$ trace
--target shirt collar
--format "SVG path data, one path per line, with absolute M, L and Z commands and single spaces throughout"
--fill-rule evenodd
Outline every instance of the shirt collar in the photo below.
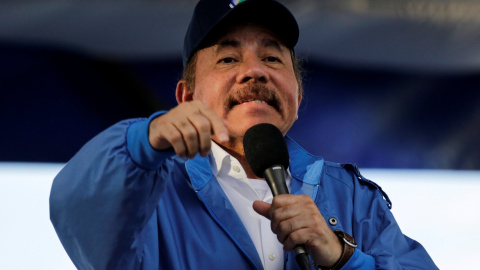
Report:
M 211 147 L 211 153 L 209 156 L 210 161 L 210 165 L 212 169 L 213 175 L 218 176 L 220 172 L 225 171 L 223 172 L 227 172 L 230 170 L 231 162 L 233 161 L 237 161 L 239 165 L 240 164 L 235 157 L 232 156 L 221 147 L 213 141 L 212 140 Z M 291 175 L 290 168 L 286 168 L 286 175 L 288 180 L 290 180 L 291 179 Z M 245 177 L 246 179 L 246 174 Z
M 226 168 L 228 164 L 230 164 L 231 159 L 236 159 L 233 157 L 227 152 L 217 144 L 213 141 L 212 141 L 211 145 L 210 164 L 213 173 L 216 177 L 223 170 L 229 170 L 229 167 L 228 169 Z

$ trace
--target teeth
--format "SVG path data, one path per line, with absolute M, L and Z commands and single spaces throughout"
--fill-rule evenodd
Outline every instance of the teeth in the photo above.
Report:
M 244 101 L 246 102 L 261 103 L 266 103 L 266 102 L 262 100 L 252 99 L 250 100 Z

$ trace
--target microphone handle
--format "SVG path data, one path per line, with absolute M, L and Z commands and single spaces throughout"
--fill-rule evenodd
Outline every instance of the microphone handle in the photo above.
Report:
M 287 186 L 286 187 L 285 171 L 284 167 L 281 165 L 275 165 L 268 168 L 264 171 L 264 177 L 272 192 L 273 196 L 275 196 L 283 194 L 289 194 L 289 192 Z
M 272 192 L 273 196 L 284 194 L 290 194 L 286 185 L 285 172 L 284 166 L 280 165 L 275 165 L 266 169 L 264 173 L 264 177 Z M 306 270 L 310 269 L 310 265 L 308 255 L 304 246 L 305 245 L 296 245 L 294 249 L 296 261 L 299 266 L 301 270 Z

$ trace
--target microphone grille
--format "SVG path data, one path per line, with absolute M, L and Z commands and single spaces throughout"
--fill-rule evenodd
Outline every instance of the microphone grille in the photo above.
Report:
M 244 135 L 243 142 L 246 159 L 254 173 L 258 177 L 263 178 L 264 171 L 268 168 L 274 165 L 282 165 L 286 170 L 289 165 L 289 155 L 287 146 L 283 136 L 279 129 L 272 124 L 262 123 L 249 128 Z

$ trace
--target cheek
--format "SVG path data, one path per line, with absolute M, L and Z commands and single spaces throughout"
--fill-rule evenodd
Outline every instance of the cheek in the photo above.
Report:
M 215 86 L 212 82 L 211 80 L 205 79 L 206 78 L 204 74 L 200 72 L 196 74 L 199 76 L 196 78 L 195 87 L 194 99 L 201 101 L 209 106 L 209 102 L 211 102 L 211 96 L 214 95 L 215 90 Z
M 297 84 L 289 86 L 292 87 L 289 89 L 296 89 L 290 93 L 290 106 L 296 110 L 298 110 L 301 101 L 301 97 L 299 95 L 299 91 L 298 84 Z
M 203 91 L 200 89 L 196 88 L 193 96 L 193 99 L 196 100 L 200 101 L 206 104 L 205 95 L 204 96 L 204 91 Z
M 194 94 L 193 99 L 196 100 L 200 101 L 216 112 L 217 114 L 221 113 L 220 109 L 223 108 L 223 98 L 214 86 L 212 86 L 205 89 L 204 87 L 197 87 Z

